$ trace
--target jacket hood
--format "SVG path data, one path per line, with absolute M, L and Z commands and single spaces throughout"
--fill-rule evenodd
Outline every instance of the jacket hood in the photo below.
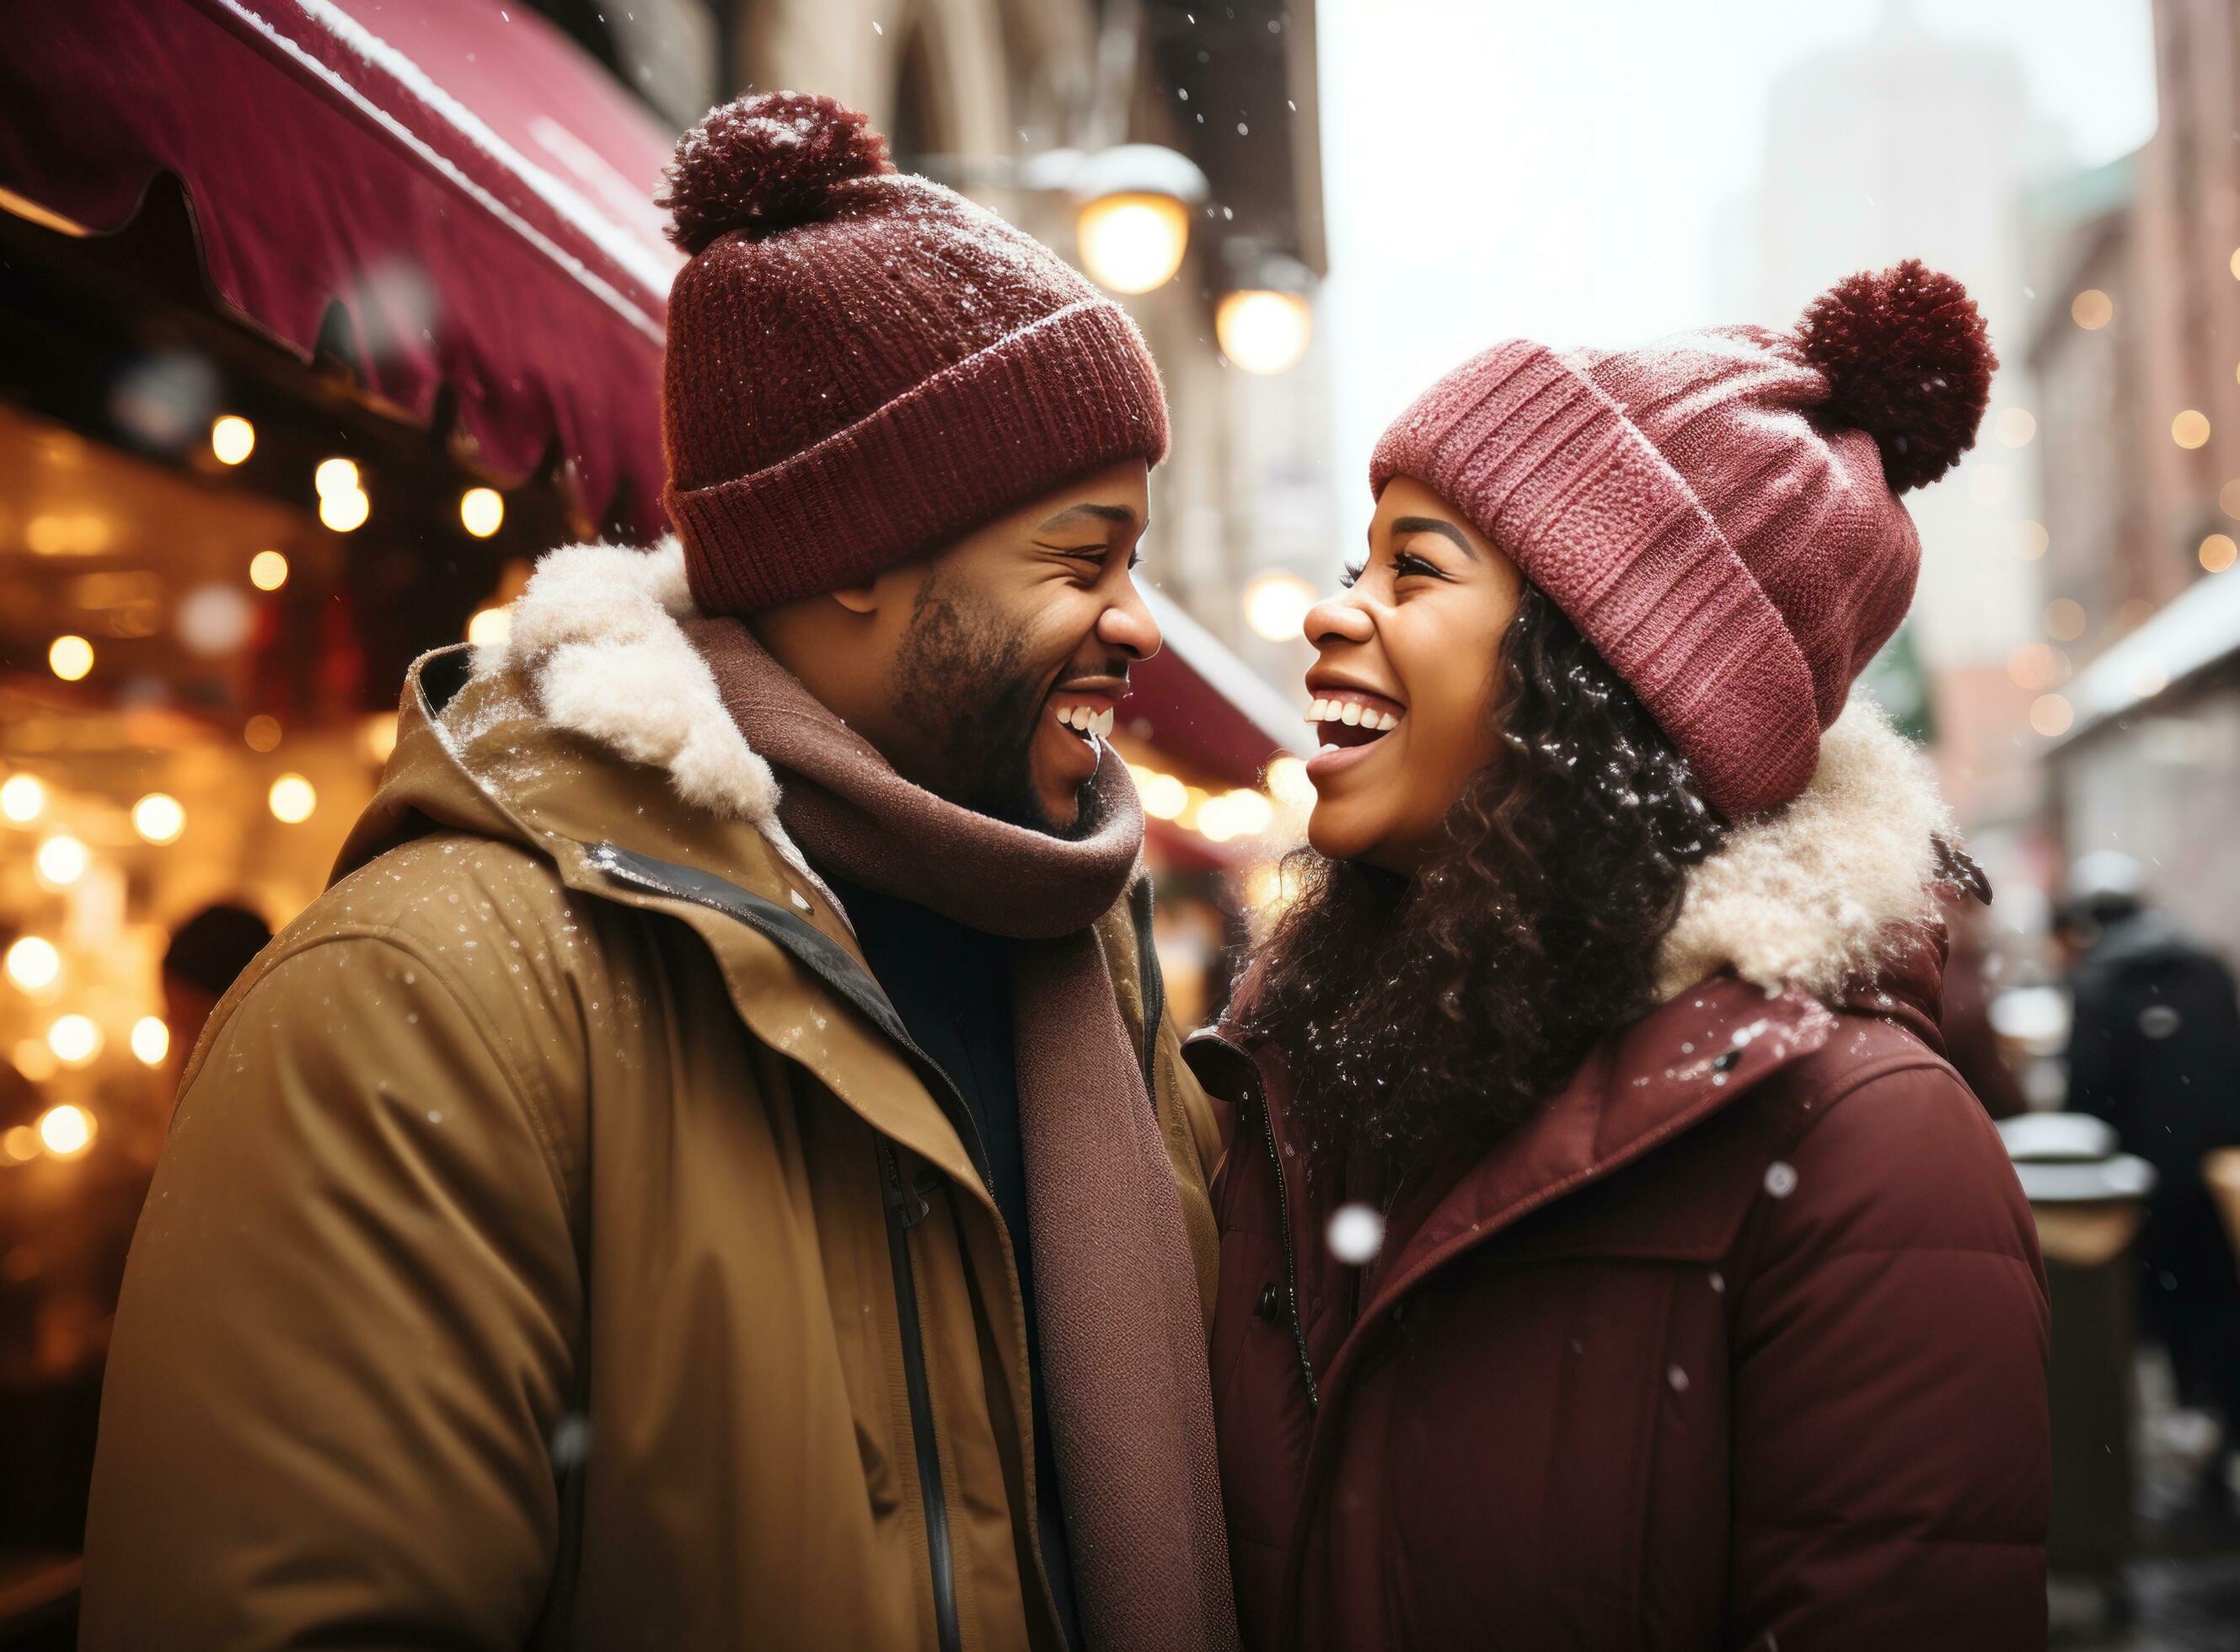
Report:
M 752 886 L 817 882 L 777 818 L 778 783 L 723 707 L 713 677 L 678 623 L 696 611 L 686 587 L 681 548 L 672 537 L 647 550 L 595 543 L 564 547 L 543 556 L 523 595 L 508 608 L 509 631 L 503 641 L 436 650 L 409 670 L 399 709 L 398 741 L 376 797 L 345 844 L 336 877 L 432 824 L 516 841 L 563 859 L 587 844 L 611 843 L 681 863 L 720 869 Z
M 1936 916 L 1937 839 L 1952 829 L 1927 762 L 1865 696 L 1854 696 L 1848 708 L 1823 736 L 1816 770 L 1803 792 L 1783 808 L 1737 823 L 1717 851 L 1693 869 L 1686 883 L 1680 916 L 1658 951 L 1658 996 L 1667 1002 L 1723 969 L 1769 993 L 1792 989 L 1833 1004 L 1871 983 L 1905 953 L 1920 929 L 1941 927 Z

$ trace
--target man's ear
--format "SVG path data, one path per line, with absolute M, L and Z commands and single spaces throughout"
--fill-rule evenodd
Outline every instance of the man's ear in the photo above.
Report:
M 847 587 L 827 594 L 845 610 L 860 616 L 871 616 L 890 608 L 906 613 L 915 605 L 918 592 L 927 576 L 926 567 L 921 563 L 904 563 L 884 570 L 868 584 Z
M 850 612 L 861 616 L 873 614 L 880 605 L 878 589 L 875 584 L 841 589 L 829 593 L 831 598 Z

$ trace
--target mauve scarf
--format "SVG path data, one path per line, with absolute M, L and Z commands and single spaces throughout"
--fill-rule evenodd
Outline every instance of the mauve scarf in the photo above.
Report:
M 1203 1312 L 1172 1169 L 1092 923 L 1123 897 L 1140 856 L 1143 821 L 1135 789 L 1110 749 L 1084 797 L 1088 830 L 1072 842 L 1005 823 L 947 802 L 909 782 L 758 644 L 741 622 L 692 621 L 688 629 L 747 742 L 780 773 L 780 821 L 811 859 L 863 885 L 923 905 L 981 932 L 1009 938 L 1020 1122 L 1033 1236 L 1041 1356 L 1083 1631 L 1097 1652 L 1172 1652 L 1234 1647 L 1236 1631 L 1216 1455 Z

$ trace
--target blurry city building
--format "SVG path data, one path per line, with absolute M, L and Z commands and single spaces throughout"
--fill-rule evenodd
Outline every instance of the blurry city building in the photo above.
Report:
M 2049 774 L 2048 807 L 2070 855 L 2118 848 L 2145 864 L 2151 894 L 2228 956 L 2240 952 L 2240 859 L 2230 852 L 2230 827 L 2240 793 L 2240 146 L 2232 142 L 2232 109 L 2240 94 L 2240 17 L 2222 0 L 2157 0 L 2154 9 L 2158 127 L 2136 155 L 2050 183 L 2030 200 L 2039 298 L 2027 350 L 2041 392 L 2047 679 L 2033 715 Z
M 2032 108 L 2017 57 L 2006 47 L 1936 33 L 1920 7 L 1893 0 L 1863 39 L 1807 57 L 1777 77 L 1769 92 L 1763 183 L 1757 199 L 1738 207 L 1734 232 L 1719 239 L 1731 264 L 1718 273 L 1735 311 L 1771 325 L 1791 325 L 1812 297 L 1843 274 L 1914 257 L 1961 278 L 1984 313 L 2002 363 L 1977 447 L 1947 478 L 1907 497 L 1924 549 L 1916 607 L 1899 643 L 1869 679 L 1870 687 L 1900 719 L 1930 735 L 1945 795 L 1998 885 L 2021 872 L 2039 795 L 2022 730 L 2032 696 L 2009 670 L 2017 650 L 2039 641 L 2037 579 L 2025 527 L 2038 469 L 2035 383 L 2025 342 L 2031 312 L 2026 249 L 2014 200 L 2063 165 L 2063 137 Z M 2046 881 L 2043 854 L 2030 862 L 2032 881 Z

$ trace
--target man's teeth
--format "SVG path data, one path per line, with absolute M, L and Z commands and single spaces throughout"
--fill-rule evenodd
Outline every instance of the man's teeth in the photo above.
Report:
M 1306 719 L 1316 723 L 1341 723 L 1349 726 L 1358 726 L 1382 732 L 1397 727 L 1402 717 L 1390 712 L 1380 713 L 1356 703 L 1318 697 L 1313 701 Z
M 1086 705 L 1057 706 L 1055 715 L 1061 723 L 1087 735 L 1110 737 L 1116 725 L 1117 713 L 1114 709 L 1097 710 Z

